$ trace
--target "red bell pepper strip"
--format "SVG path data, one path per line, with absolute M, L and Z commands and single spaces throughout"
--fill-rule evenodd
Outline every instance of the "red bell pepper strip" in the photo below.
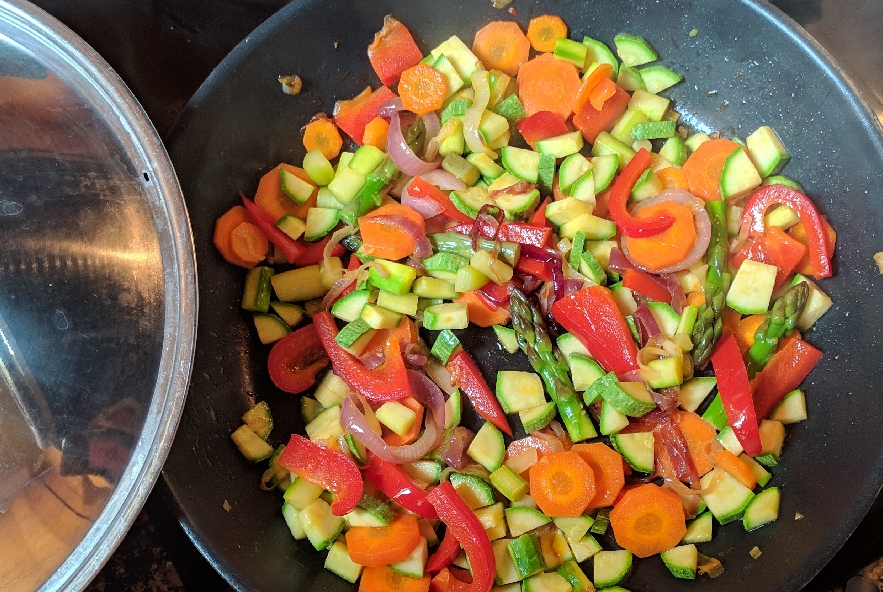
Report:
M 491 543 L 485 530 L 478 518 L 457 493 L 450 482 L 444 482 L 432 490 L 427 497 L 448 529 L 452 532 L 465 551 L 472 573 L 472 582 L 468 588 L 468 592 L 488 592 L 494 584 L 495 570 L 495 557 Z
M 765 226 L 764 215 L 772 205 L 786 205 L 798 215 L 805 229 L 808 243 L 808 247 L 814 278 L 819 279 L 830 277 L 833 273 L 831 265 L 831 255 L 822 219 L 814 205 L 806 195 L 790 187 L 782 185 L 769 185 L 756 190 L 748 200 L 744 208 L 741 221 L 743 226 L 748 225 L 750 231 L 755 234 L 762 234 Z
M 559 113 L 548 111 L 539 111 L 530 116 L 522 119 L 518 123 L 518 130 L 526 142 L 534 149 L 537 141 L 567 133 L 570 131 L 566 123 Z
M 354 356 L 348 352 L 335 341 L 338 330 L 332 315 L 326 311 L 322 311 L 313 316 L 313 323 L 336 372 L 351 388 L 371 401 L 383 402 L 401 399 L 412 394 L 398 339 L 388 339 L 384 347 L 385 363 L 378 368 L 370 369 Z
M 626 322 L 612 297 L 609 289 L 601 286 L 589 286 L 556 301 L 552 307 L 552 313 L 557 322 L 576 336 L 581 343 L 586 346 L 590 353 L 606 370 L 621 375 L 638 368 L 637 359 L 637 348 Z
M 382 105 L 397 96 L 387 86 L 382 86 L 372 92 L 370 87 L 351 100 L 338 101 L 335 105 L 333 115 L 334 123 L 355 141 L 361 145 L 365 126 L 378 115 Z
M 471 356 L 465 350 L 459 349 L 448 361 L 446 368 L 452 377 L 452 383 L 463 391 L 479 415 L 489 421 L 503 432 L 511 436 L 512 432 L 507 419 L 500 405 Z
M 335 494 L 330 509 L 335 516 L 342 516 L 353 510 L 361 499 L 363 491 L 363 481 L 359 469 L 351 459 L 342 453 L 326 447 L 297 434 L 292 434 L 288 443 L 277 461 L 278 465 L 319 486 Z
M 426 565 L 426 571 L 430 573 L 435 573 L 440 571 L 452 563 L 458 554 L 461 548 L 459 542 L 451 529 L 448 529 L 443 539 L 436 550 L 429 558 Z
M 580 130 L 585 140 L 591 143 L 595 143 L 597 136 L 603 131 L 609 131 L 625 111 L 631 98 L 628 92 L 616 85 L 615 92 L 612 97 L 605 100 L 600 110 L 596 108 L 587 100 L 578 111 L 574 113 L 572 120 L 575 127 Z
M 542 201 L 530 219 L 529 224 L 535 227 L 551 227 L 545 215 L 546 207 L 552 200 L 552 198 L 547 196 Z M 541 245 L 539 246 L 543 247 L 546 245 Z
M 382 29 L 376 33 L 373 42 L 368 46 L 367 51 L 369 61 L 383 84 L 389 86 L 398 82 L 401 72 L 417 64 L 424 58 L 407 27 L 390 15 L 384 17 L 384 24 Z
M 664 210 L 652 217 L 644 218 L 634 218 L 627 209 L 627 204 L 635 184 L 644 172 L 651 166 L 652 160 L 650 153 L 642 147 L 628 163 L 612 185 L 608 198 L 608 208 L 610 217 L 624 235 L 634 238 L 641 237 L 650 237 L 662 233 L 673 225 L 675 219 Z
M 784 343 L 778 351 L 774 353 L 767 366 L 756 375 L 752 382 L 752 386 L 757 417 L 761 419 L 767 418 L 774 408 L 787 393 L 797 388 L 817 364 L 822 355 L 821 351 L 799 338 L 793 338 Z
M 525 256 L 521 256 L 518 260 L 515 266 L 516 270 L 524 274 L 532 276 L 542 281 L 553 281 L 552 263 L 548 262 L 541 262 Z
M 437 519 L 438 515 L 432 505 L 428 502 L 425 492 L 414 483 L 400 467 L 381 458 L 369 451 L 367 455 L 367 464 L 363 471 L 364 477 L 376 486 L 381 492 L 404 508 L 428 519 Z
M 281 251 L 289 263 L 295 263 L 301 256 L 303 252 L 303 247 L 290 237 L 274 225 L 276 221 L 268 212 L 240 193 L 241 198 L 245 207 L 255 223 L 268 239 L 273 244 Z
M 301 393 L 316 383 L 316 374 L 329 365 L 330 361 L 328 357 L 314 325 L 310 324 L 291 333 L 274 344 L 268 356 L 268 369 L 271 380 L 279 389 L 292 394 Z
M 298 239 L 297 244 L 301 246 L 303 250 L 296 260 L 292 263 L 299 266 L 304 266 L 318 264 L 323 261 L 325 247 L 331 239 L 331 233 L 317 242 L 309 242 L 302 239 Z M 339 257 L 345 252 L 345 248 L 339 243 L 332 248 L 330 256 L 335 257 Z
M 762 449 L 758 425 L 758 416 L 756 412 L 746 367 L 736 340 L 732 334 L 727 333 L 720 341 L 710 357 L 714 371 L 720 396 L 729 424 L 747 454 L 751 457 L 761 453 Z
M 412 179 L 408 186 L 408 192 L 417 199 L 431 199 L 439 204 L 442 208 L 442 214 L 447 217 L 459 223 L 466 224 L 471 228 L 474 220 L 457 209 L 446 195 L 437 187 L 418 176 Z
M 650 275 L 635 268 L 629 268 L 624 271 L 622 279 L 623 286 L 654 300 L 671 304 L 672 295 L 667 289 Z
M 529 223 L 504 222 L 500 225 L 496 240 L 536 246 L 540 248 L 545 247 L 551 237 L 552 229 L 546 226 Z M 471 234 L 473 227 L 473 223 L 456 225 L 447 230 L 467 235 Z M 494 230 L 490 223 L 483 223 L 480 229 L 480 235 L 485 238 L 494 238 Z
M 784 282 L 795 270 L 807 252 L 806 246 L 777 227 L 771 227 L 765 229 L 762 235 L 753 240 L 749 240 L 741 250 L 732 257 L 731 264 L 737 270 L 745 259 L 749 259 L 777 267 L 776 287 L 781 286 Z

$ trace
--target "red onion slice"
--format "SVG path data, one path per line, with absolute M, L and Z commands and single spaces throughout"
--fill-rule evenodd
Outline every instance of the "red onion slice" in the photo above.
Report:
M 440 159 L 429 162 L 421 160 L 411 149 L 404 138 L 401 122 L 398 111 L 394 110 L 390 114 L 390 126 L 387 139 L 387 151 L 401 172 L 413 176 L 422 175 L 439 167 Z
M 668 290 L 671 295 L 671 306 L 676 313 L 681 314 L 686 300 L 686 296 L 682 286 L 676 276 L 670 273 L 663 273 L 658 275 L 660 283 Z
M 462 190 L 467 188 L 466 183 L 448 171 L 441 168 L 438 168 L 421 175 L 421 179 L 435 186 L 442 190 Z
M 401 195 L 401 204 L 410 207 L 420 214 L 425 219 L 432 218 L 442 213 L 443 209 L 442 205 L 434 199 L 427 197 L 417 197 L 409 191 L 412 180 L 403 188 Z M 422 176 L 425 181 L 426 176 L 434 171 Z
M 469 429 L 462 426 L 458 426 L 452 429 L 447 437 L 438 448 L 438 452 L 443 461 L 449 466 L 459 470 L 463 469 L 467 464 L 469 459 L 466 455 L 466 450 L 473 440 L 474 435 Z

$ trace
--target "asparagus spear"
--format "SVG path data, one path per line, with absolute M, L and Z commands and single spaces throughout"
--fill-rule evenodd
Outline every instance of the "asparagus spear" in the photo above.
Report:
M 755 340 L 748 352 L 748 367 L 749 377 L 753 375 L 768 363 L 781 337 L 785 336 L 791 333 L 804 309 L 809 292 L 808 283 L 800 282 L 790 288 L 779 298 L 775 301 L 771 309 L 766 315 L 764 322 L 759 326 L 755 333 Z
M 698 368 L 704 367 L 707 363 L 713 348 L 722 333 L 725 299 L 732 280 L 732 275 L 728 268 L 727 256 L 728 252 L 725 211 L 725 203 L 721 200 L 707 202 L 706 207 L 712 226 L 710 244 L 706 257 L 708 272 L 705 287 L 706 301 L 700 306 L 692 334 L 693 347 L 692 354 L 694 365 Z
M 569 367 L 564 357 L 550 339 L 541 313 L 529 303 L 525 295 L 512 285 L 510 291 L 510 311 L 519 346 L 526 355 L 532 367 L 542 378 L 550 395 L 555 402 L 570 437 L 574 442 L 596 437 L 597 433 L 573 386 L 569 373 Z

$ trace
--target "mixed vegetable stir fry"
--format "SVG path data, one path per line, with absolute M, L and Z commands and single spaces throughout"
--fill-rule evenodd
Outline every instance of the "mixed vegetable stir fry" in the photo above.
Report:
M 832 304 L 815 282 L 831 276 L 835 233 L 794 180 L 781 175 L 789 153 L 771 127 L 763 126 L 744 139 L 688 133 L 664 91 L 681 80 L 642 37 L 624 33 L 613 38 L 615 49 L 590 37 L 575 42 L 559 16 L 533 18 L 525 34 L 516 22 L 492 21 L 476 33 L 471 47 L 455 35 L 424 56 L 406 26 L 389 15 L 367 52 L 381 85 L 337 104 L 331 117 L 319 114 L 303 128 L 303 166 L 282 163 L 264 175 L 255 194 L 217 219 L 214 243 L 227 262 L 248 269 L 241 307 L 252 314 L 258 337 L 269 349 L 268 374 L 280 391 L 300 395 L 305 431 L 275 448 L 268 443 L 274 421 L 265 401 L 246 412 L 232 439 L 250 462 L 270 461 L 261 485 L 284 492 L 282 514 L 294 537 L 326 551 L 325 567 L 367 592 L 398 590 L 550 591 L 623 590 L 634 559 L 658 555 L 676 578 L 721 573 L 721 563 L 696 550 L 713 535 L 713 523 L 740 521 L 748 531 L 777 519 L 781 491 L 770 482 L 784 445 L 785 425 L 807 418 L 802 384 L 822 354 L 802 337 Z M 459 341 L 477 327 L 492 327 L 502 351 L 525 356 L 531 370 L 500 369 L 494 376 Z M 460 423 L 470 406 L 480 419 L 476 431 Z

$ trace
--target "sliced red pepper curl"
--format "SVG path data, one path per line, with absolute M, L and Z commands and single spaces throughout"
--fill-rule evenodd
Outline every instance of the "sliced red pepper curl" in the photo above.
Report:
M 342 453 L 333 450 L 297 434 L 292 434 L 289 442 L 277 461 L 278 465 L 319 486 L 335 494 L 330 509 L 335 516 L 342 516 L 353 510 L 361 499 L 363 491 L 363 481 L 359 469 L 351 459 Z
M 398 400 L 412 394 L 398 339 L 389 339 L 384 346 L 385 363 L 378 368 L 370 369 L 354 356 L 341 347 L 334 339 L 338 332 L 333 316 L 328 311 L 323 311 L 313 316 L 313 321 L 319 336 L 337 374 L 354 390 L 372 401 L 381 402 Z
M 531 245 L 541 248 L 545 247 L 551 237 L 552 228 L 542 225 L 536 225 L 532 223 L 502 222 L 496 234 L 496 240 Z M 447 229 L 448 231 L 468 235 L 472 233 L 474 223 L 462 224 Z M 494 229 L 490 223 L 483 223 L 480 229 L 480 235 L 485 238 L 493 238 L 495 233 Z
M 755 376 L 752 382 L 752 386 L 757 417 L 761 419 L 767 418 L 774 408 L 786 394 L 799 386 L 816 365 L 822 356 L 822 352 L 808 343 L 796 337 L 787 341 L 773 356 L 765 368 Z
M 735 338 L 732 334 L 726 334 L 720 341 L 711 355 L 711 361 L 717 382 L 717 386 L 729 424 L 747 454 L 752 457 L 761 453 L 762 449 L 758 425 L 758 420 L 746 367 Z
M 446 194 L 442 192 L 439 188 L 426 181 L 419 176 L 415 176 L 408 186 L 408 192 L 414 197 L 418 199 L 431 199 L 441 206 L 443 215 L 461 224 L 468 224 L 470 229 L 475 220 L 461 212 L 455 207 Z
M 608 196 L 608 208 L 610 217 L 616 224 L 622 234 L 633 238 L 654 236 L 663 232 L 672 226 L 675 220 L 671 215 L 664 211 L 659 212 L 655 217 L 641 218 L 635 218 L 627 209 L 628 200 L 636 183 L 641 176 L 652 164 L 652 159 L 650 153 L 642 147 L 629 162 L 613 183 Z
M 472 573 L 472 582 L 468 587 L 469 592 L 488 592 L 494 584 L 495 568 L 495 558 L 492 546 L 486 531 L 477 517 L 458 494 L 449 482 L 444 482 L 432 490 L 427 496 L 449 531 L 451 531 L 465 551 Z
M 268 357 L 268 369 L 271 380 L 279 389 L 289 393 L 295 394 L 303 392 L 316 382 L 316 374 L 329 365 L 330 361 L 328 357 L 314 325 L 310 324 L 291 333 L 274 344 Z
M 265 235 L 269 241 L 279 248 L 289 263 L 294 263 L 302 256 L 304 249 L 301 245 L 276 227 L 274 217 L 241 193 L 239 193 L 245 207 L 248 211 L 255 223 Z
M 738 269 L 746 258 L 777 267 L 776 288 L 782 285 L 798 266 L 807 252 L 806 246 L 777 227 L 773 226 L 765 229 L 762 235 L 747 242 L 741 250 L 732 257 L 731 263 L 734 268 Z
M 637 359 L 637 348 L 624 318 L 612 297 L 609 289 L 599 286 L 589 286 L 556 301 L 552 307 L 552 313 L 557 322 L 570 332 L 574 334 L 606 371 L 613 371 L 619 376 L 638 368 Z
M 461 547 L 459 542 L 454 534 L 452 529 L 448 529 L 443 539 L 434 553 L 429 557 L 425 568 L 427 572 L 432 573 L 438 572 L 450 565 L 459 553 Z
M 380 491 L 404 508 L 428 519 L 437 519 L 438 515 L 433 507 L 428 501 L 425 492 L 415 484 L 399 466 L 386 461 L 369 451 L 367 455 L 367 465 L 364 469 L 364 477 L 378 487 Z
M 332 238 L 330 234 L 316 242 L 309 242 L 302 239 L 298 239 L 297 244 L 302 248 L 302 252 L 294 263 L 296 266 L 307 266 L 322 263 L 324 256 L 324 250 L 326 246 Z M 339 257 L 344 254 L 345 248 L 339 243 L 332 248 L 330 255 L 332 257 Z
M 635 268 L 630 268 L 625 270 L 623 277 L 623 286 L 650 298 L 654 300 L 671 304 L 672 296 L 669 290 L 652 276 Z
M 564 134 L 570 131 L 566 123 L 560 114 L 549 111 L 539 111 L 530 116 L 522 119 L 518 123 L 518 130 L 526 142 L 534 149 L 537 141 Z
M 813 274 L 816 279 L 823 279 L 832 276 L 831 258 L 825 230 L 822 219 L 814 205 L 806 195 L 790 187 L 782 185 L 770 185 L 761 188 L 754 192 L 745 204 L 741 221 L 743 226 L 747 225 L 753 234 L 763 234 L 765 226 L 764 217 L 769 207 L 776 205 L 786 205 L 798 215 L 805 229 Z
M 446 368 L 452 377 L 452 383 L 463 391 L 479 415 L 489 421 L 503 432 L 511 436 L 512 432 L 507 419 L 497 399 L 491 390 L 471 356 L 465 350 L 461 349 L 448 360 Z

